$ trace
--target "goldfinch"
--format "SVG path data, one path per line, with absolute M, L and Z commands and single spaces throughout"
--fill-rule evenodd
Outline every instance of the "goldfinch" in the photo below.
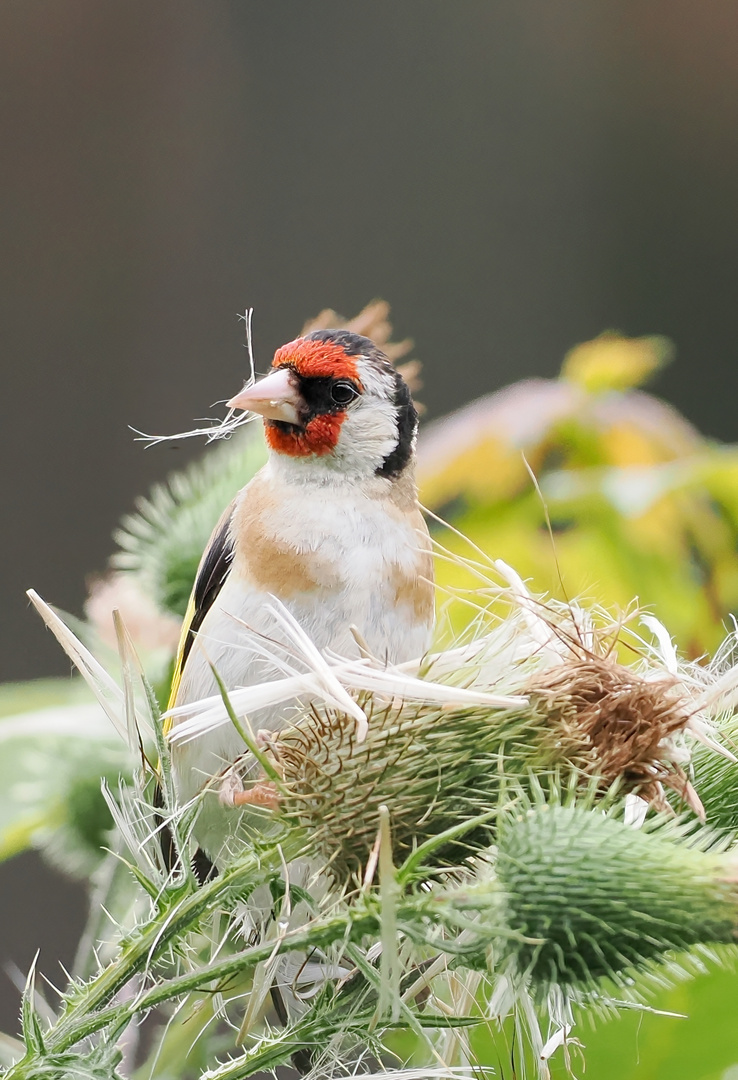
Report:
M 418 505 L 414 472 L 417 416 L 407 384 L 370 339 L 344 330 L 318 330 L 278 348 L 269 375 L 228 401 L 230 407 L 262 415 L 270 459 L 224 512 L 202 556 L 181 637 L 169 707 L 179 707 L 217 693 L 211 663 L 228 690 L 280 677 L 280 670 L 268 662 L 244 627 L 273 640 L 280 637 L 271 609 L 276 596 L 319 648 L 350 657 L 360 654 L 354 628 L 374 655 L 395 664 L 420 656 L 429 647 L 434 619 L 433 570 L 428 532 Z M 217 780 L 247 748 L 230 724 L 173 746 L 173 770 L 180 800 L 187 802 L 208 782 L 216 793 L 206 796 L 195 831 L 200 845 L 216 862 L 223 840 L 223 809 L 217 797 Z M 276 730 L 289 721 L 289 707 L 265 709 L 249 719 L 254 729 Z M 187 716 L 179 712 L 174 725 Z

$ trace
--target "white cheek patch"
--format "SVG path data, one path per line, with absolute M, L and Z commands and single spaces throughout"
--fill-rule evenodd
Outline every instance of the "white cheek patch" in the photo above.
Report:
M 393 376 L 369 361 L 359 360 L 357 364 L 359 377 L 364 388 L 363 394 L 347 411 L 333 457 L 343 470 L 372 475 L 395 448 L 397 443 L 397 410 L 394 403 L 395 381 Z
M 341 427 L 334 457 L 342 469 L 351 472 L 372 473 L 381 466 L 383 461 L 394 450 L 397 440 L 397 432 L 394 407 L 390 401 L 364 398 L 353 410 L 348 410 L 346 418 Z

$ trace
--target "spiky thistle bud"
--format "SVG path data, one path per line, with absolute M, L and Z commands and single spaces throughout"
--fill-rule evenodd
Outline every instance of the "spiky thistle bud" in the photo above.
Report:
M 684 950 L 698 944 L 732 943 L 738 935 L 738 883 L 734 858 L 705 850 L 704 833 L 700 846 L 671 821 L 638 830 L 604 814 L 579 807 L 545 805 L 517 816 L 506 815 L 500 820 L 492 880 L 455 893 L 452 903 L 481 912 L 480 924 L 505 925 L 511 933 L 500 936 L 494 948 L 496 969 L 525 976 L 543 992 L 562 986 L 589 990 L 604 976 L 618 981 L 672 950 Z
M 704 807 L 707 823 L 713 828 L 733 838 L 738 834 L 738 768 L 735 761 L 713 752 L 709 746 L 697 746 L 692 756 L 692 767 L 693 781 Z M 719 725 L 720 734 L 727 745 L 733 748 L 737 746 L 738 724 L 736 716 L 728 716 Z

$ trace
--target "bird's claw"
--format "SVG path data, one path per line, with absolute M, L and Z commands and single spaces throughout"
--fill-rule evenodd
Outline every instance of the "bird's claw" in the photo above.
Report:
M 248 790 L 237 791 L 233 793 L 231 805 L 235 807 L 248 806 L 253 806 L 275 811 L 279 809 L 280 802 L 277 787 L 273 782 L 264 780 L 256 783 Z
M 229 769 L 222 779 L 219 790 L 219 801 L 223 806 L 232 807 L 238 805 L 236 797 L 244 793 L 243 784 L 241 779 L 235 769 Z

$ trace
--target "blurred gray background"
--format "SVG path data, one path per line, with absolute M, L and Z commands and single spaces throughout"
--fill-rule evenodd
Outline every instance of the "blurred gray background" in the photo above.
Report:
M 607 328 L 672 336 L 679 353 L 656 387 L 711 436 L 734 440 L 736 387 L 735 292 L 738 275 L 738 5 L 729 0 L 375 0 L 156 0 L 3 0 L 0 5 L 1 263 L 2 407 L 0 680 L 66 673 L 68 665 L 23 599 L 27 586 L 69 611 L 80 612 L 88 573 L 104 569 L 116 520 L 151 483 L 199 452 L 194 442 L 144 450 L 127 428 L 176 432 L 239 388 L 246 369 L 238 312 L 254 305 L 257 360 L 264 371 L 274 350 L 326 305 L 351 316 L 376 295 L 391 301 L 398 336 L 413 335 L 425 372 L 424 398 L 431 417 L 526 374 L 554 375 L 567 348 Z M 10 958 L 25 970 L 40 944 L 43 969 L 53 977 L 56 956 L 68 963 L 83 916 L 80 890 L 25 856 L 0 868 L 0 964 Z M 0 1028 L 14 1028 L 18 997 L 0 970 Z

